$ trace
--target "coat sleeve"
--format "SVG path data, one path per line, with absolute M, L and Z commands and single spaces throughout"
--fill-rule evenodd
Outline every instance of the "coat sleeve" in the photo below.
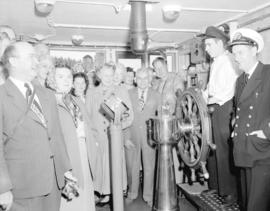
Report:
M 270 141 L 270 118 L 267 118 L 267 119 L 263 121 L 260 128 L 262 129 L 264 133 L 268 140 L 269 139 Z
M 52 147 L 54 154 L 54 159 L 55 163 L 56 173 L 58 184 L 60 188 L 64 186 L 64 173 L 70 170 L 71 170 L 71 166 L 69 157 L 67 151 L 66 145 L 64 141 L 64 138 L 60 124 L 59 115 L 57 107 L 57 105 L 55 97 L 52 93 L 49 94 L 51 94 L 50 98 L 52 102 L 51 103 L 51 112 L 52 118 L 54 121 L 52 123 L 51 140 L 52 138 Z
M 1 94 L 0 103 L 0 133 L 1 137 L 0 146 L 0 194 L 7 192 L 12 189 L 12 185 L 7 166 L 4 154 L 4 146 L 3 127 L 3 121 L 4 117 L 3 106 L 3 97 Z

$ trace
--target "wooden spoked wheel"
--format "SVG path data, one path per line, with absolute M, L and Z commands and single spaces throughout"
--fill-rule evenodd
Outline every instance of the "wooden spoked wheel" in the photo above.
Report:
M 205 167 L 207 157 L 209 151 L 209 147 L 213 147 L 212 139 L 211 126 L 211 122 L 207 106 L 200 92 L 193 88 L 189 88 L 182 93 L 177 99 L 176 110 L 176 116 L 178 120 L 178 129 L 179 133 L 178 140 L 178 151 L 184 164 L 193 169 L 201 168 L 205 177 L 209 177 L 209 176 Z

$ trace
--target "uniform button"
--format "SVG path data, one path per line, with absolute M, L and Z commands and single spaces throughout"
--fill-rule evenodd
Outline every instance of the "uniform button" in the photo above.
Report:
M 250 106 L 249 109 L 252 110 L 253 110 L 253 106 Z
M 251 119 L 253 117 L 250 115 L 248 115 L 248 118 Z
M 235 127 L 238 127 L 238 124 L 235 124 Z
M 240 111 L 240 109 L 241 108 L 237 107 L 237 111 Z
M 236 119 L 239 119 L 239 116 L 237 114 Z
M 104 132 L 106 132 L 106 129 L 104 129 Z
M 55 156 L 51 155 L 50 158 L 51 159 Z
M 248 127 L 250 127 L 250 124 L 248 123 L 245 125 Z
M 235 137 L 238 135 L 235 131 L 234 136 Z
M 51 141 L 51 137 L 49 137 L 48 140 Z

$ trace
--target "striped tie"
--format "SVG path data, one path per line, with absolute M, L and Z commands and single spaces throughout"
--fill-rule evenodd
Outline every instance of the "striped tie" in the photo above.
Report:
M 35 92 L 33 93 L 31 88 L 30 88 L 29 84 L 25 83 L 24 85 L 26 89 L 26 97 L 28 105 L 30 102 L 31 104 L 30 107 L 31 109 L 36 115 L 39 119 L 45 128 L 46 126 L 47 128 L 46 120 L 43 114 L 41 106 L 39 104 L 36 99 L 37 98 L 37 94 L 36 96 Z M 33 99 L 31 103 L 30 101 L 32 94 L 33 95 L 35 95 L 32 98 Z
M 144 96 L 145 90 L 142 90 L 141 93 L 139 100 L 139 103 L 140 111 L 143 111 L 145 103 L 144 98 Z

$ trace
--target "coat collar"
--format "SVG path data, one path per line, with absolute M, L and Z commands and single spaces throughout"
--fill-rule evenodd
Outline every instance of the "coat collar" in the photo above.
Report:
M 255 70 L 248 81 L 248 82 L 244 88 L 243 89 L 239 99 L 239 103 L 243 102 L 243 101 L 251 95 L 254 91 L 258 87 L 262 80 L 262 76 L 263 64 L 260 62 L 259 62 Z M 239 78 L 241 85 L 242 83 L 241 87 L 243 87 L 244 81 L 244 74 L 242 74 L 240 80 Z

